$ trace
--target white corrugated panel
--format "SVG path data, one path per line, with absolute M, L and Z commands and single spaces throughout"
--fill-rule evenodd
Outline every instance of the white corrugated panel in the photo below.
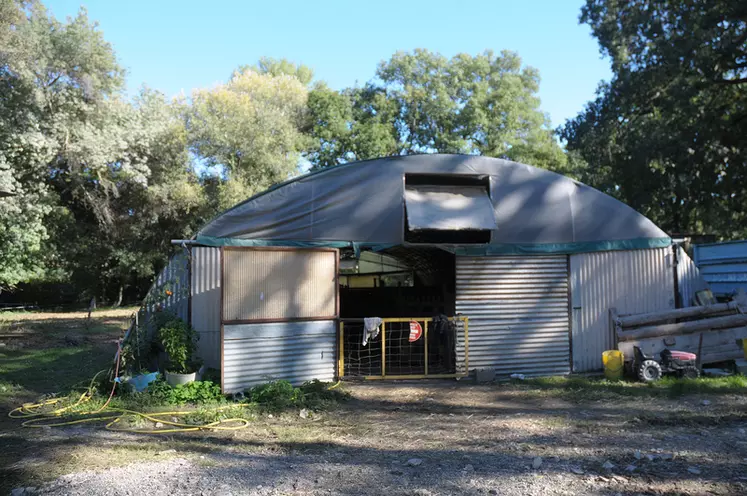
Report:
M 193 247 L 191 251 L 191 324 L 199 334 L 198 353 L 207 367 L 220 368 L 220 333 L 221 319 L 220 310 L 221 292 L 220 263 L 220 249 L 212 247 Z
M 708 289 L 708 285 L 700 273 L 698 268 L 682 247 L 677 245 L 677 266 L 678 288 L 683 308 L 693 306 L 695 293 L 701 290 Z
M 615 342 L 609 316 L 609 309 L 613 307 L 621 314 L 643 313 L 674 308 L 674 278 L 671 247 L 653 249 L 575 254 L 570 257 L 572 303 L 572 324 L 573 372 L 601 370 L 602 366 L 602 351 L 615 349 Z
M 334 320 L 326 321 L 228 325 L 224 326 L 223 373 L 223 390 L 227 393 L 243 391 L 252 386 L 278 379 L 288 380 L 295 386 L 312 379 L 331 381 L 335 378 L 336 356 L 336 328 Z
M 570 369 L 568 278 L 567 256 L 465 257 L 456 257 L 456 312 L 469 317 L 469 369 L 488 367 L 495 368 L 499 375 L 518 373 L 529 375 L 567 374 Z

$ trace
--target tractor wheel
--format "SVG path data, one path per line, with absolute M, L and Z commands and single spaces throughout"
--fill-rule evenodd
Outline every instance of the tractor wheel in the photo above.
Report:
M 653 360 L 644 360 L 639 366 L 637 370 L 637 375 L 639 379 L 643 382 L 649 383 L 658 380 L 662 377 L 662 371 L 661 367 L 659 363 Z
M 682 377 L 690 379 L 697 379 L 700 375 L 700 370 L 696 367 L 692 366 L 694 367 L 687 367 L 683 369 L 682 373 Z

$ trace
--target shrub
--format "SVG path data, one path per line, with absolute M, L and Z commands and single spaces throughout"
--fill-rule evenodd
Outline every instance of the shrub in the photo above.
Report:
M 179 405 L 187 403 L 203 404 L 221 402 L 226 400 L 222 393 L 219 385 L 209 381 L 196 381 L 191 383 L 175 386 L 171 391 L 168 399 L 169 403 Z
M 159 328 L 157 335 L 159 341 L 168 355 L 168 371 L 176 373 L 188 373 L 193 372 L 198 368 L 198 364 L 194 361 L 194 354 L 196 350 L 196 342 L 198 338 L 196 331 L 187 323 L 181 319 L 175 317 L 163 323 Z
M 173 387 L 161 379 L 149 383 L 147 391 L 126 393 L 119 397 L 123 407 L 134 409 L 166 405 L 183 405 L 189 403 L 199 405 L 221 403 L 226 401 L 225 397 L 221 392 L 219 385 L 209 381 L 198 381 Z
M 288 381 L 280 380 L 254 387 L 245 394 L 248 401 L 257 403 L 266 410 L 279 411 L 291 408 L 306 408 L 317 411 L 328 409 L 349 398 L 350 394 L 340 388 L 330 389 L 330 384 L 316 380 L 307 382 L 298 388 L 294 388 Z
M 280 411 L 292 407 L 299 406 L 302 395 L 299 389 L 294 388 L 288 381 L 283 380 L 280 380 L 253 387 L 247 392 L 246 396 L 249 401 L 258 403 L 268 410 Z

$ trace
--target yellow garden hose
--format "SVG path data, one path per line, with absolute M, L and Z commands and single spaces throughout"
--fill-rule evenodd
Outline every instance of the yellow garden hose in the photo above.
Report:
M 54 398 L 39 403 L 22 405 L 9 412 L 9 418 L 27 419 L 21 423 L 21 427 L 36 428 L 46 428 L 67 426 L 85 423 L 108 421 L 104 429 L 119 432 L 126 432 L 148 434 L 161 434 L 207 430 L 224 430 L 229 431 L 242 429 L 249 426 L 249 420 L 240 417 L 224 419 L 208 423 L 198 425 L 168 420 L 160 417 L 181 416 L 194 413 L 194 411 L 177 411 L 146 413 L 133 410 L 108 406 L 114 395 L 117 382 L 114 383 L 106 401 L 100 408 L 90 411 L 73 411 L 79 406 L 89 401 L 93 396 L 94 385 L 100 374 L 107 372 L 106 369 L 96 373 L 90 382 L 88 387 L 75 402 L 67 406 L 48 411 L 44 409 L 62 402 L 64 398 Z M 115 428 L 115 424 L 127 417 L 141 418 L 154 423 L 170 426 L 169 428 L 143 429 Z M 210 411 L 218 411 L 233 408 L 244 408 L 251 405 L 240 403 L 235 403 L 206 409 Z M 115 360 L 115 378 L 118 373 L 121 354 L 121 348 L 119 344 Z M 331 390 L 341 386 L 341 380 L 326 389 Z M 55 421 L 64 419 L 71 416 L 81 417 L 73 420 Z M 101 415 L 104 413 L 112 413 L 112 415 Z
M 173 421 L 161 417 L 169 417 L 187 415 L 194 411 L 174 411 L 150 413 L 139 412 L 134 410 L 112 407 L 100 408 L 94 411 L 70 412 L 71 409 L 90 399 L 86 392 L 74 405 L 47 412 L 39 411 L 42 407 L 59 403 L 59 399 L 49 400 L 45 402 L 34 404 L 27 404 L 12 410 L 9 414 L 10 418 L 26 419 L 20 426 L 31 428 L 46 428 L 66 426 L 93 422 L 110 421 L 104 426 L 107 430 L 138 433 L 157 434 L 206 430 L 236 430 L 246 428 L 249 424 L 249 420 L 242 418 L 230 418 L 199 425 Z M 171 426 L 171 428 L 146 430 L 140 429 L 116 428 L 115 424 L 127 416 L 138 417 L 152 422 Z M 232 408 L 241 408 L 249 405 L 241 404 L 232 404 L 211 408 L 210 411 L 217 411 Z M 83 417 L 72 420 L 57 421 L 73 415 Z M 101 413 L 114 413 L 114 415 L 101 415 Z M 223 425 L 233 423 L 239 425 Z

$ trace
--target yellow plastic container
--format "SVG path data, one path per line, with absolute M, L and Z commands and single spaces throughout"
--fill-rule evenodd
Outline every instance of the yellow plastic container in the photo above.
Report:
M 609 380 L 621 380 L 623 377 L 623 372 L 624 356 L 622 352 L 618 350 L 609 350 L 603 352 L 602 357 L 605 377 Z

